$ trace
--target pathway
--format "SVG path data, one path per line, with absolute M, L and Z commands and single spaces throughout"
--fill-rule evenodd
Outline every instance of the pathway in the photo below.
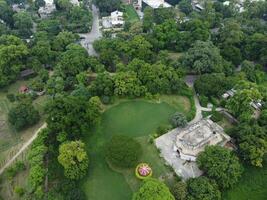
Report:
M 92 5 L 92 9 L 93 19 L 92 28 L 90 32 L 88 33 L 82 33 L 78 35 L 83 38 L 81 41 L 81 45 L 86 49 L 87 49 L 89 55 L 97 55 L 93 47 L 93 43 L 96 39 L 97 40 L 102 37 L 102 35 L 99 24 L 99 12 L 98 8 L 94 5 Z
M 47 124 L 45 122 L 33 135 L 27 142 L 23 144 L 23 145 L 17 153 L 0 169 L 0 176 L 4 171 L 4 170 L 10 166 L 25 150 L 29 147 L 36 138 L 37 137 L 39 132 L 43 129 L 46 128 Z

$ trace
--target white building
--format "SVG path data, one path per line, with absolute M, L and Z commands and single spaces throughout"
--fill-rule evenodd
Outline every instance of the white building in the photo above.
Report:
M 40 7 L 38 11 L 39 15 L 40 13 L 41 18 L 45 18 L 49 16 L 55 9 L 56 11 L 56 8 L 53 0 L 45 0 L 45 5 L 44 7 Z
M 207 145 L 216 145 L 225 146 L 225 145 L 231 138 L 227 135 L 224 132 L 223 128 L 209 119 L 202 119 L 202 120 L 183 129 L 177 134 L 176 139 L 175 145 L 177 149 L 177 151 L 181 159 L 191 161 L 196 161 L 196 159 L 199 153 L 203 151 Z
M 112 11 L 111 15 L 107 17 L 103 17 L 102 19 L 102 23 L 103 27 L 107 29 L 112 28 L 118 28 L 123 26 L 125 22 L 124 23 L 123 12 L 121 12 L 117 10 L 113 12 Z
M 165 8 L 172 7 L 171 5 L 163 0 L 142 0 L 142 5 L 140 6 L 144 7 L 144 5 L 146 6 L 150 6 L 151 8 L 156 9 L 161 7 Z

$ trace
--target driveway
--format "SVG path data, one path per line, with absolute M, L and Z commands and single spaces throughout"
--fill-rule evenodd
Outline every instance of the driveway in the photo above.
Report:
M 168 165 L 169 165 L 174 169 L 175 173 L 182 177 L 183 179 L 187 179 L 200 176 L 203 172 L 198 169 L 196 162 L 190 162 L 180 159 L 177 152 L 176 153 L 175 144 L 177 134 L 179 134 L 179 128 L 176 128 L 165 134 L 156 139 L 155 138 L 155 143 L 156 147 L 160 150 L 160 156 L 164 158 Z
M 81 38 L 82 37 L 85 38 L 81 40 L 81 45 L 85 48 L 87 49 L 89 55 L 97 55 L 93 47 L 93 43 L 96 39 L 97 40 L 102 37 L 102 33 L 100 29 L 99 22 L 99 12 L 98 8 L 94 5 L 92 5 L 92 11 L 93 19 L 92 28 L 90 32 L 89 33 L 85 33 L 79 34 Z

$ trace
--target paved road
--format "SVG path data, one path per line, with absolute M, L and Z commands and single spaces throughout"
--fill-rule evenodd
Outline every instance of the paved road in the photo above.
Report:
M 87 49 L 89 55 L 97 55 L 94 49 L 93 50 L 93 45 L 92 45 L 94 41 L 102 37 L 102 33 L 100 29 L 99 22 L 99 11 L 95 5 L 92 5 L 92 8 L 93 20 L 91 32 L 82 34 L 78 34 L 82 37 L 84 37 L 85 38 L 81 40 L 81 45 L 85 48 Z
M 17 153 L 0 169 L 0 176 L 4 171 L 4 170 L 10 166 L 21 154 L 22 153 L 27 149 L 36 138 L 37 137 L 39 132 L 43 129 L 46 128 L 47 124 L 45 122 L 34 134 L 27 142 L 23 144 L 23 145 Z

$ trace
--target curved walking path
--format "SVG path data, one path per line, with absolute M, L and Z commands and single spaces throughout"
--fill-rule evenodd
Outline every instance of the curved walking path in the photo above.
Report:
M 47 127 L 47 125 L 45 122 L 33 135 L 28 141 L 23 144 L 23 145 L 15 155 L 9 160 L 8 161 L 0 170 L 0 176 L 4 171 L 4 170 L 10 166 L 16 159 L 17 158 L 28 148 L 37 137 L 39 132 L 43 129 Z

